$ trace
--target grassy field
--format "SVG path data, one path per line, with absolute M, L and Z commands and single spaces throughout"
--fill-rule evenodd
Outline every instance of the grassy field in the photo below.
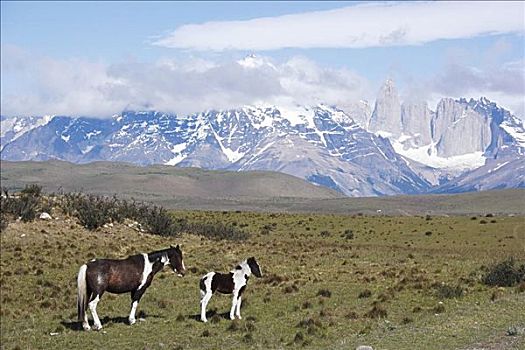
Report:
M 89 232 L 68 218 L 28 223 L 12 223 L 1 235 L 1 349 L 241 349 L 246 348 L 265 349 L 311 348 L 316 349 L 354 349 L 359 345 L 369 345 L 379 349 L 524 349 L 525 293 L 523 286 L 506 288 L 488 287 L 481 283 L 482 268 L 510 256 L 525 261 L 525 221 L 523 217 L 483 216 L 442 217 L 406 216 L 400 217 L 181 211 L 173 214 L 191 221 L 219 221 L 235 225 L 252 234 L 245 242 L 214 241 L 190 234 L 169 238 L 140 233 L 124 224 Z M 119 257 L 163 248 L 176 243 L 182 245 L 188 274 L 182 279 L 167 270 L 158 274 L 139 305 L 139 314 L 144 320 L 132 326 L 125 324 L 131 303 L 128 295 L 104 295 L 98 309 L 104 328 L 99 332 L 80 332 L 76 317 L 76 275 L 81 264 L 95 257 Z M 209 270 L 229 271 L 239 260 L 255 255 L 263 268 L 263 279 L 250 278 L 242 309 L 243 320 L 234 322 L 227 319 L 231 297 L 218 294 L 211 299 L 208 325 L 197 321 L 199 310 L 198 279 Z M 506 335 L 512 327 L 519 330 L 516 336 Z

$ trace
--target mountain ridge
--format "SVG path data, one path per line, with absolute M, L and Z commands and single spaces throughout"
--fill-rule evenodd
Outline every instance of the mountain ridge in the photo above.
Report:
M 380 91 L 374 109 L 368 118 L 367 103 L 361 102 L 354 106 L 357 113 L 355 117 L 336 107 L 321 104 L 314 106 L 289 105 L 285 106 L 261 105 L 228 110 L 211 110 L 190 115 L 177 115 L 153 111 L 126 111 L 107 119 L 60 116 L 27 119 L 2 117 L 2 130 L 1 160 L 37 160 L 60 159 L 76 163 L 84 163 L 103 160 L 134 163 L 142 165 L 159 164 L 237 171 L 256 170 L 280 171 L 338 191 L 348 196 L 374 196 L 431 192 L 449 182 L 449 186 L 440 188 L 453 192 L 465 188 L 476 188 L 457 184 L 457 189 L 452 188 L 453 180 L 466 173 L 482 167 L 492 158 L 516 164 L 510 160 L 525 156 L 525 129 L 522 122 L 509 112 L 485 98 L 476 100 L 442 98 L 434 112 L 425 103 L 400 101 L 393 81 L 388 80 Z M 497 175 L 499 180 L 487 181 L 487 189 L 525 186 L 520 182 L 510 181 L 509 176 Z M 487 176 L 495 176 L 491 171 Z

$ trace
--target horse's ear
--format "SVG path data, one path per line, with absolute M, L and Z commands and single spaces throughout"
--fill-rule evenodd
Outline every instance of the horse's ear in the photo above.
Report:
M 177 243 L 176 249 L 180 249 L 179 243 L 178 245 Z

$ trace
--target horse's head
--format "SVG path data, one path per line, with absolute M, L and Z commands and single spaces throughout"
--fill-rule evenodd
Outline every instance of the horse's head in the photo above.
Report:
M 182 252 L 178 244 L 176 247 L 170 246 L 170 247 L 167 252 L 168 258 L 168 263 L 172 268 L 174 272 L 178 273 L 179 276 L 182 277 L 185 275 L 185 265 L 184 265 Z
M 250 268 L 251 272 L 257 277 L 262 277 L 262 273 L 260 267 L 258 263 L 254 257 L 251 257 L 247 259 L 247 263 Z

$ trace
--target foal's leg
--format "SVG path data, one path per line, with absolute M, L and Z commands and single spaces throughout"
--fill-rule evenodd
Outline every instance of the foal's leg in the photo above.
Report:
M 238 319 L 242 319 L 240 312 L 241 304 L 241 296 L 239 296 L 238 299 L 236 309 L 236 315 Z
M 99 330 L 102 329 L 102 326 L 96 310 L 97 305 L 100 300 L 100 295 L 96 293 L 96 297 L 91 301 L 88 303 L 94 322 L 94 326 L 93 326 L 95 330 Z
M 206 313 L 206 308 L 208 303 L 212 296 L 212 291 L 210 290 L 205 291 L 207 292 L 201 292 L 202 297 L 201 302 L 201 321 L 203 322 L 207 322 Z
M 230 313 L 230 319 L 233 320 L 234 320 L 235 316 L 235 312 L 237 305 L 237 304 L 239 300 L 238 291 L 234 291 L 233 294 L 232 303 L 232 307 Z

